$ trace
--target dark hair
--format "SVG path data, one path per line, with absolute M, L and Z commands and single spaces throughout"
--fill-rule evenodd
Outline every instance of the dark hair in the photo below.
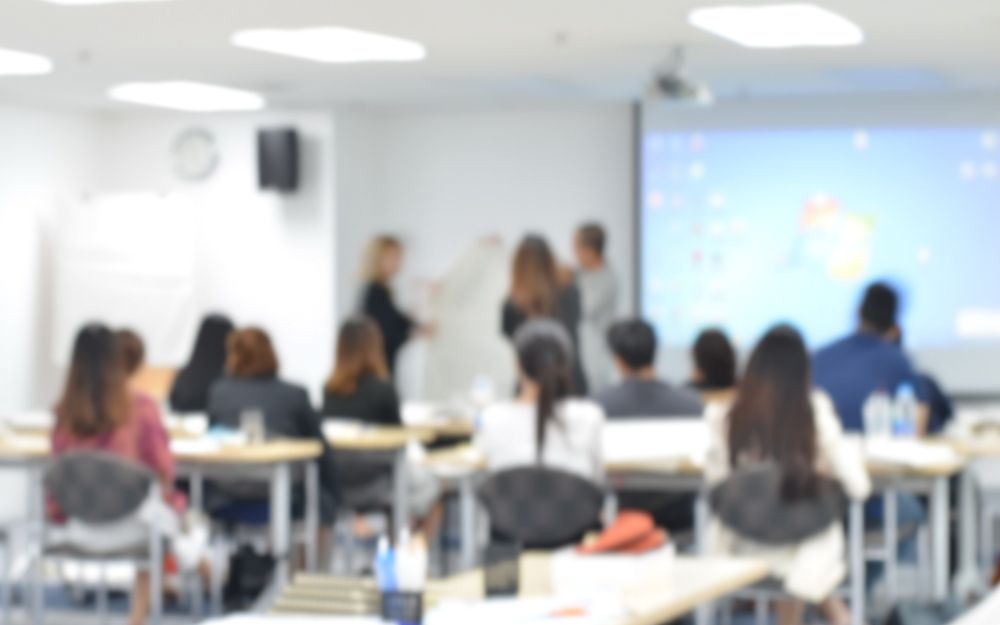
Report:
M 536 420 L 536 435 L 537 457 L 540 463 L 543 456 L 547 427 L 550 422 L 555 422 L 557 418 L 556 411 L 558 403 L 571 395 L 573 391 L 572 380 L 573 357 L 571 340 L 565 329 L 555 321 L 545 319 L 530 321 L 522 326 L 515 336 L 515 345 L 521 370 L 526 377 L 538 385 L 539 389 Z
M 515 254 L 513 263 L 510 296 L 516 307 L 529 318 L 550 316 L 556 311 L 560 287 L 555 259 L 548 242 L 542 237 L 537 235 L 527 235 L 521 242 Z
M 326 384 L 326 390 L 337 395 L 347 395 L 355 392 L 361 378 L 369 375 L 384 379 L 388 377 L 388 369 L 386 365 L 383 338 L 378 326 L 367 316 L 356 316 L 347 320 L 341 327 L 337 342 L 335 367 Z
M 130 329 L 125 328 L 119 330 L 114 333 L 114 339 L 116 343 L 117 353 L 126 376 L 132 376 L 141 368 L 144 363 L 145 357 L 145 349 L 144 344 L 141 338 L 137 333 Z
M 592 250 L 602 257 L 604 256 L 607 236 L 603 226 L 595 222 L 589 222 L 582 225 L 578 230 L 579 241 L 586 247 Z
M 866 289 L 859 312 L 861 321 L 883 335 L 896 326 L 899 306 L 899 298 L 895 290 L 885 282 L 877 282 L 872 284 Z
M 278 371 L 278 361 L 270 338 L 266 332 L 259 328 L 251 327 L 235 331 L 228 336 L 227 343 L 227 353 L 226 370 L 230 375 L 240 378 L 256 378 L 276 376 Z
M 630 319 L 617 322 L 608 330 L 608 343 L 613 353 L 625 363 L 630 370 L 634 371 L 654 365 L 657 344 L 657 338 L 654 328 L 647 322 L 641 319 Z
M 57 414 L 58 426 L 78 438 L 90 438 L 112 432 L 127 421 L 129 414 L 129 398 L 127 390 L 125 372 L 116 348 L 115 336 L 108 327 L 98 324 L 91 324 L 82 328 L 77 335 L 74 343 L 69 371 L 64 391 L 58 405 Z
M 704 390 L 720 390 L 732 388 L 736 383 L 736 355 L 735 350 L 728 337 L 722 330 L 712 328 L 700 333 L 693 346 L 693 357 L 696 367 L 703 377 L 699 382 L 698 386 Z
M 753 351 L 728 417 L 728 443 L 730 464 L 735 468 L 744 461 L 776 461 L 783 473 L 782 496 L 787 502 L 816 495 L 818 477 L 816 469 L 817 431 L 811 397 L 811 374 L 810 359 L 802 335 L 791 326 L 778 326 L 768 332 Z
M 234 329 L 234 325 L 228 317 L 217 314 L 210 314 L 203 319 L 199 328 L 192 353 L 187 363 L 178 373 L 170 393 L 170 404 L 173 409 L 179 411 L 202 411 L 206 409 L 209 390 L 214 382 L 224 375 L 227 354 L 226 341 L 228 336 Z

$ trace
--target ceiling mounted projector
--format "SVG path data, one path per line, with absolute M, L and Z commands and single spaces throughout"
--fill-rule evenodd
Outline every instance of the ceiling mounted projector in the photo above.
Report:
M 706 84 L 689 78 L 684 71 L 684 50 L 680 47 L 676 47 L 666 62 L 656 70 L 647 91 L 646 97 L 650 102 L 657 103 L 683 104 L 699 106 L 709 106 L 714 103 L 715 98 L 712 89 Z

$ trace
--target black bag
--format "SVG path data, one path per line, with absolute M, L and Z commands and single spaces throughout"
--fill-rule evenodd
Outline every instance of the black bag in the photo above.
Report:
M 816 535 L 844 517 L 848 506 L 848 500 L 840 484 L 834 480 L 823 477 L 819 479 L 816 496 L 794 501 L 787 501 L 782 497 L 783 471 L 776 463 L 762 462 L 743 466 L 711 491 L 709 501 L 714 515 L 730 529 L 744 538 L 767 545 L 780 545 L 796 543 Z
M 230 558 L 229 575 L 224 591 L 224 603 L 228 611 L 241 611 L 250 608 L 261 594 L 266 590 L 272 579 L 275 568 L 275 558 L 268 554 L 258 554 L 250 545 L 243 545 Z

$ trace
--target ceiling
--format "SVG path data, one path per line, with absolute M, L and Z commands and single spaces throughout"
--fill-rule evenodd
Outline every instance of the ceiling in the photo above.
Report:
M 687 47 L 688 73 L 711 84 L 721 97 L 888 92 L 1000 92 L 1000 1 L 989 0 L 813 0 L 859 23 L 867 36 L 864 46 L 844 49 L 748 50 L 689 27 L 685 18 L 691 7 L 724 4 L 723 0 L 183 0 L 166 3 L 72 7 L 52 5 L 36 0 L 0 0 L 0 46 L 49 55 L 56 63 L 56 73 L 39 77 L 0 77 L 0 102 L 39 103 L 54 106 L 117 108 L 103 96 L 111 85 L 124 81 L 182 79 L 203 81 L 262 91 L 273 106 L 306 107 L 347 103 L 388 104 L 415 102 L 517 102 L 551 100 L 629 100 L 641 95 L 652 70 L 675 44 Z M 310 25 L 341 25 L 415 39 L 427 45 L 429 57 L 424 63 L 330 66 L 233 48 L 227 43 L 232 31 L 250 27 L 300 27 Z

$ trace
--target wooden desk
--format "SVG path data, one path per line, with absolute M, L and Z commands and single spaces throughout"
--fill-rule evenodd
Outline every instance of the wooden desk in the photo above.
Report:
M 622 601 L 628 613 L 617 625 L 657 625 L 677 619 L 701 606 L 715 601 L 766 579 L 769 571 L 765 563 L 750 560 L 692 558 L 681 557 L 668 564 L 653 566 L 642 581 L 622 590 Z M 357 615 L 370 614 L 377 608 L 377 592 L 372 580 L 357 580 L 300 574 L 286 590 L 273 607 L 274 615 Z M 444 600 L 477 601 L 483 599 L 484 585 L 482 570 L 475 570 L 447 579 L 428 582 L 426 601 L 430 610 Z M 552 595 L 550 556 L 543 554 L 526 554 L 521 561 L 521 596 L 526 597 L 544 597 Z
M 301 464 L 305 466 L 306 498 L 306 523 L 309 540 L 314 541 L 319 529 L 319 480 L 315 461 L 322 452 L 322 446 L 316 441 L 276 440 L 259 445 L 221 446 L 194 450 L 186 440 L 173 445 L 179 475 L 187 476 L 191 482 L 192 506 L 202 508 L 203 483 L 206 476 L 231 477 L 236 476 L 242 479 L 260 479 L 270 483 L 270 526 L 273 552 L 278 562 L 275 579 L 279 587 L 288 579 L 291 545 L 293 466 Z M 44 508 L 43 483 L 45 467 L 50 457 L 51 447 L 47 436 L 0 437 L 0 466 L 24 467 L 29 473 L 29 516 L 33 523 L 44 523 Z M 316 569 L 316 547 L 307 550 L 309 567 Z

